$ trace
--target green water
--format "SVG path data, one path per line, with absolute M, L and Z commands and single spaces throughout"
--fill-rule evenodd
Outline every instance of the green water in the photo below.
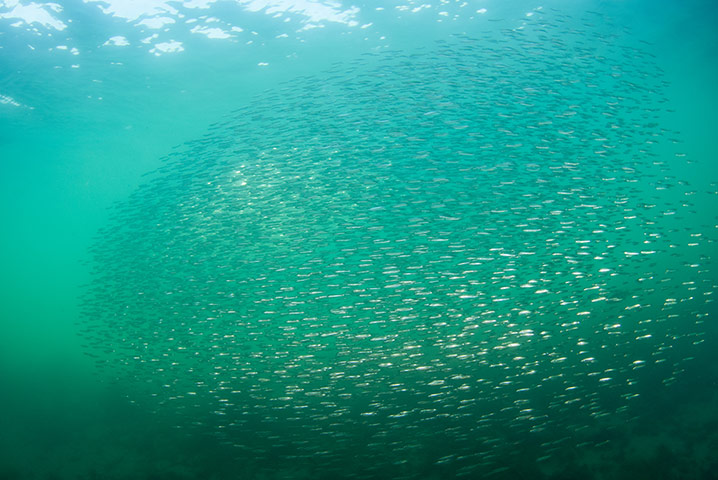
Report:
M 281 4 L 258 11 L 247 3 L 216 2 L 206 9 L 159 3 L 140 16 L 109 2 L 107 15 L 94 3 L 41 7 L 54 21 L 7 1 L 0 3 L 0 253 L 0 479 L 507 478 L 715 478 L 718 465 L 715 291 L 717 74 L 716 7 L 709 2 L 558 2 L 543 5 L 524 2 L 446 2 L 421 8 L 419 4 Z M 231 38 L 209 38 L 192 27 L 219 28 Z M 156 45 L 182 41 L 183 52 L 162 52 Z M 175 20 L 159 29 L 138 22 L 159 18 Z M 128 45 L 103 45 L 113 36 L 124 36 Z

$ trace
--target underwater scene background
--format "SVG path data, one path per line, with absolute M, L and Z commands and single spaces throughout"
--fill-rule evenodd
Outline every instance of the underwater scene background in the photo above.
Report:
M 0 479 L 705 479 L 718 478 L 718 377 L 715 315 L 718 155 L 718 7 L 713 1 L 419 1 L 353 2 L 295 0 L 115 0 L 51 3 L 4 0 L 0 10 Z

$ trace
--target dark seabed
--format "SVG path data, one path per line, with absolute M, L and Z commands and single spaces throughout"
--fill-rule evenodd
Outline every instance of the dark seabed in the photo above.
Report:
M 718 8 L 711 2 L 585 2 L 469 1 L 352 3 L 311 0 L 96 1 L 63 4 L 0 0 L 0 412 L 0 480 L 29 479 L 584 479 L 718 479 L 718 383 L 716 314 L 718 195 Z

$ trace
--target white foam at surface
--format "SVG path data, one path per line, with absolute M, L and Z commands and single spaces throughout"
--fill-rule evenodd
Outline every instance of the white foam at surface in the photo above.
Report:
M 105 46 L 128 46 L 129 42 L 126 37 L 122 36 L 114 36 L 110 38 L 102 45 Z
M 153 18 L 148 18 L 141 21 L 136 24 L 138 25 L 142 25 L 152 29 L 160 29 L 166 25 L 175 23 L 175 19 L 168 17 L 151 17 Z
M 279 13 L 291 13 L 304 16 L 306 22 L 335 22 L 354 26 L 358 25 L 354 19 L 360 10 L 356 7 L 352 7 L 344 9 L 340 3 L 332 1 L 323 2 L 316 0 L 234 0 L 235 3 L 252 12 L 262 11 L 270 16 Z M 183 8 L 194 9 L 207 9 L 218 0 L 189 0 L 181 3 L 168 0 L 83 0 L 84 2 L 97 4 L 104 13 L 131 21 L 135 21 L 143 17 L 153 17 L 159 15 L 178 16 L 179 12 L 173 5 L 180 3 Z
M 264 10 L 266 14 L 271 15 L 278 13 L 292 13 L 305 16 L 307 22 L 330 22 L 343 23 L 354 27 L 358 24 L 354 19 L 360 10 L 356 7 L 351 7 L 346 9 L 342 9 L 342 5 L 337 2 L 330 1 L 326 3 L 312 0 L 237 0 L 238 3 L 245 6 L 250 11 L 260 11 Z
M 182 42 L 171 40 L 167 42 L 163 42 L 155 44 L 153 49 L 150 50 L 150 52 L 158 56 L 164 53 L 174 53 L 183 51 L 184 49 Z
M 183 5 L 186 8 L 208 9 L 216 0 L 190 0 L 184 2 Z
M 176 38 L 187 33 L 201 34 L 213 39 L 236 39 L 236 33 L 244 31 L 241 27 L 232 25 L 223 18 L 201 16 L 201 10 L 210 8 L 220 0 L 83 0 L 79 5 L 98 13 L 122 20 L 150 34 L 152 30 L 168 32 Z M 285 35 L 293 30 L 299 32 L 323 27 L 329 23 L 336 23 L 351 27 L 359 27 L 358 16 L 359 8 L 333 0 L 222 0 L 223 4 L 236 9 L 268 16 L 282 22 L 295 22 L 295 27 L 287 31 Z M 72 20 L 68 18 L 65 23 L 57 17 L 57 13 L 63 12 L 63 7 L 56 3 L 45 3 L 28 0 L 0 0 L 0 20 L 9 19 L 13 27 L 25 28 L 37 35 L 42 35 L 39 28 L 65 30 Z M 154 34 L 139 41 L 152 46 L 150 52 L 157 55 L 185 50 L 180 42 L 168 41 L 166 36 L 162 38 L 163 43 L 157 43 L 159 35 Z M 112 37 L 112 33 L 128 33 L 122 32 L 107 32 L 110 38 L 101 45 L 121 47 L 129 45 L 127 37 L 121 34 Z M 57 50 L 70 50 L 74 56 L 80 52 L 71 45 Z M 189 23 L 204 22 L 204 26 L 189 28 Z M 222 25 L 209 27 L 207 22 L 215 21 Z M 368 28 L 372 23 L 365 23 L 361 28 Z
M 186 18 L 200 15 L 200 10 L 210 8 L 220 0 L 83 0 L 79 5 L 99 13 L 123 20 L 135 27 L 144 30 L 162 30 L 176 37 L 188 33 L 184 26 L 190 23 L 203 21 L 205 26 L 192 28 L 190 33 L 201 34 L 213 39 L 235 39 L 235 33 L 243 31 L 241 27 L 234 26 L 223 18 L 210 17 Z M 333 0 L 222 0 L 224 4 L 237 9 L 269 16 L 281 22 L 298 22 L 294 30 L 299 32 L 322 27 L 329 23 L 336 23 L 351 27 L 359 27 L 357 19 L 359 8 Z M 38 27 L 64 31 L 73 19 L 68 18 L 65 23 L 57 17 L 57 13 L 63 12 L 63 7 L 57 3 L 45 3 L 28 0 L 0 0 L 0 20 L 9 19 L 12 27 L 25 28 L 37 35 L 42 35 Z M 153 46 L 151 52 L 156 55 L 184 50 L 181 44 L 166 41 Z M 102 46 L 125 46 L 130 44 L 124 35 L 115 35 L 105 42 Z M 151 35 L 140 42 L 151 45 L 159 35 Z M 222 23 L 222 28 L 206 26 L 211 20 Z M 74 48 L 73 55 L 78 55 L 78 51 Z M 368 22 L 363 28 L 372 25 Z
M 313 23 L 306 23 L 303 27 L 297 30 L 298 32 L 303 31 L 309 30 L 311 29 L 323 27 L 323 25 L 321 25 Z
M 151 41 L 157 38 L 158 38 L 159 35 L 155 33 L 155 34 L 152 35 L 141 40 L 141 42 L 146 44 L 151 43 Z
M 219 28 L 214 28 L 199 26 L 194 26 L 190 31 L 196 34 L 205 34 L 208 38 L 219 39 L 224 39 L 234 37 L 232 35 Z
M 46 3 L 42 4 L 36 3 L 30 3 L 26 5 L 21 4 L 18 0 L 5 0 L 0 5 L 11 10 L 0 14 L 0 18 L 15 19 L 21 20 L 11 25 L 17 27 L 24 25 L 39 24 L 46 28 L 52 28 L 60 31 L 65 29 L 67 25 L 52 15 L 50 11 L 58 13 L 62 11 L 62 7 L 54 3 Z
M 176 15 L 179 13 L 177 9 L 171 6 L 169 1 L 162 0 L 82 0 L 86 3 L 96 3 L 102 11 L 106 14 L 132 21 L 138 20 L 141 16 L 172 15 Z

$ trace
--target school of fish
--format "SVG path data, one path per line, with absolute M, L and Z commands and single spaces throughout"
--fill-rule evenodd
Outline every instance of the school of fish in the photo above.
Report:
M 690 221 L 697 214 L 692 187 L 675 174 L 681 158 L 679 133 L 661 128 L 666 84 L 653 58 L 624 32 L 602 33 L 603 18 L 590 14 L 579 20 L 548 10 L 531 18 L 523 28 L 451 36 L 427 49 L 373 52 L 267 92 L 210 127 L 206 136 L 178 147 L 138 191 L 113 210 L 111 224 L 98 235 L 93 251 L 94 279 L 84 300 L 83 329 L 89 352 L 104 375 L 130 387 L 132 401 L 175 416 L 180 427 L 210 435 L 235 448 L 246 478 L 281 469 L 314 469 L 329 478 L 449 478 L 509 478 L 511 455 L 529 455 L 548 469 L 562 461 L 562 448 L 576 442 L 593 449 L 613 422 L 629 421 L 648 386 L 673 384 L 691 359 L 675 352 L 701 346 L 714 287 L 708 267 L 713 231 Z

